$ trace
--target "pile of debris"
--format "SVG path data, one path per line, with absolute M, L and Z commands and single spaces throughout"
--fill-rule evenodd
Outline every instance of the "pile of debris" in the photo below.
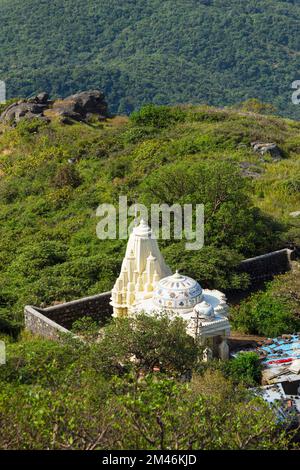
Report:
M 294 425 L 298 426 L 300 423 L 300 376 L 295 376 L 289 380 L 288 380 L 271 385 L 263 386 L 254 390 L 255 394 L 261 396 L 275 410 L 279 420 L 284 422 L 289 426 Z
M 295 334 L 291 335 L 283 335 L 277 338 L 264 340 L 255 348 L 250 349 L 258 353 L 263 367 L 262 374 L 262 382 L 263 386 L 255 389 L 254 392 L 266 400 L 276 411 L 279 418 L 286 421 L 290 424 L 300 424 L 300 334 Z
M 262 362 L 263 367 L 262 380 L 262 384 L 269 384 L 260 388 L 260 393 L 262 397 L 274 407 L 277 411 L 278 416 L 296 424 L 300 424 L 300 334 L 293 335 L 283 335 L 277 338 L 264 341 L 258 349 Z
M 274 339 L 268 339 L 262 342 L 262 344 L 256 349 L 262 361 L 263 369 L 263 384 L 270 384 L 287 379 L 291 376 L 298 375 L 300 380 L 300 334 L 296 334 L 292 335 L 283 335 Z

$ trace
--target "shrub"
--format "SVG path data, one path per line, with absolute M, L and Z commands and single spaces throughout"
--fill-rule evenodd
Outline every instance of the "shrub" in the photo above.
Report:
M 0 393 L 0 418 L 2 429 L 0 436 L 0 449 L 65 449 L 73 450 L 111 449 L 188 450 L 289 449 L 291 437 L 278 428 L 273 412 L 261 398 L 246 396 L 245 392 L 232 387 L 230 383 L 215 374 L 210 374 L 209 378 L 191 386 L 185 385 L 159 374 L 146 376 L 144 380 L 138 380 L 133 375 L 108 382 L 100 375 L 93 372 L 88 366 L 84 370 L 78 363 L 65 371 L 65 379 L 58 384 L 52 382 L 50 388 L 42 384 L 22 384 L 1 382 Z
M 1 308 L 0 311 L 0 331 L 12 336 L 12 337 L 17 338 L 18 335 L 22 327 L 22 321 L 17 318 L 17 315 L 13 314 L 6 308 Z
M 213 246 L 205 246 L 200 250 L 185 250 L 184 243 L 180 242 L 171 245 L 164 250 L 164 255 L 169 265 L 200 281 L 204 287 L 220 289 L 245 289 L 249 287 L 250 281 L 248 274 L 239 272 L 237 269 L 243 257 L 236 251 L 224 246 L 220 248 Z
M 68 366 L 72 364 L 80 355 L 84 346 L 79 343 L 74 344 L 66 342 L 62 344 L 49 340 L 34 338 L 9 345 L 7 349 L 7 362 L 6 366 L 0 369 L 0 381 L 18 384 L 34 384 L 38 383 L 47 386 L 52 386 L 62 380 L 64 372 Z
M 212 108 L 208 106 L 201 106 L 203 107 L 195 108 L 191 108 L 188 112 L 188 120 L 192 122 L 203 122 L 201 121 L 210 122 L 220 122 L 224 121 L 230 117 L 230 116 L 227 111 L 223 111 L 217 108 Z
M 200 350 L 193 338 L 186 333 L 186 328 L 185 323 L 179 316 L 172 319 L 167 315 L 163 314 L 154 316 L 150 316 L 142 313 L 132 318 L 117 318 L 109 325 L 102 330 L 102 340 L 96 345 L 97 351 L 97 366 L 101 372 L 107 375 L 111 375 L 126 370 L 130 370 L 136 366 L 138 370 L 142 369 L 147 372 L 152 371 L 154 366 L 159 366 L 161 370 L 176 374 L 181 374 L 193 368 L 197 361 L 200 353 Z
M 218 374 L 212 373 L 189 386 L 180 384 L 165 377 L 147 376 L 143 381 L 128 383 L 120 383 L 120 389 L 117 397 L 113 398 L 111 406 L 114 419 L 114 429 L 119 433 L 120 439 L 118 449 L 150 449 L 154 450 L 181 449 L 213 450 L 228 449 L 267 449 L 286 448 L 287 440 L 283 432 L 278 430 L 272 410 L 260 398 L 251 396 L 246 397 L 244 392 L 234 387 Z
M 143 126 L 145 127 L 131 127 L 124 132 L 121 137 L 124 143 L 129 144 L 135 144 L 143 140 L 151 137 L 157 133 L 157 129 L 154 127 L 147 127 Z
M 26 278 L 39 278 L 41 274 L 39 271 L 48 266 L 53 266 L 57 264 L 63 263 L 66 259 L 67 246 L 61 242 L 52 240 L 42 241 L 36 241 L 32 240 L 32 242 L 23 248 L 20 253 L 16 253 L 15 258 L 11 265 L 11 271 L 16 275 L 22 275 Z
M 0 449 L 86 449 L 96 448 L 110 448 L 111 441 L 107 441 L 106 437 L 111 435 L 108 431 L 108 418 L 111 412 L 107 404 L 107 385 L 102 378 L 89 371 L 78 370 L 71 364 L 60 373 L 51 361 L 48 368 L 32 370 L 32 377 L 37 376 L 38 380 L 34 383 L 0 382 L 0 419 L 3 431 L 0 437 Z M 23 361 L 20 353 L 19 362 Z
M 10 204 L 12 203 L 18 198 L 19 194 L 19 186 L 12 181 L 10 180 L 12 179 L 7 178 L 6 180 L 2 179 L 1 181 L 0 179 L 0 197 L 2 202 L 6 204 Z
M 281 182 L 281 185 L 291 197 L 293 195 L 298 195 L 300 192 L 300 177 L 298 178 L 292 178 L 288 180 L 285 180 Z
M 283 429 L 279 429 L 274 412 L 260 397 L 254 397 L 242 386 L 237 386 L 218 372 L 209 370 L 200 377 L 195 375 L 191 383 L 181 383 L 169 374 L 157 373 L 147 373 L 142 377 L 134 372 L 117 377 L 112 370 L 106 379 L 95 365 L 103 363 L 97 345 L 76 340 L 70 334 L 57 342 L 25 337 L 18 344 L 7 344 L 7 365 L 0 368 L 0 420 L 1 424 L 0 449 L 71 449 L 83 450 L 102 449 L 150 449 L 154 450 L 219 449 L 287 449 L 291 444 L 291 434 L 286 434 Z M 173 347 L 172 338 L 176 340 L 175 333 L 178 323 L 170 325 L 149 317 L 149 323 L 145 323 L 144 318 L 140 317 L 137 330 L 128 336 L 123 324 L 119 330 L 120 336 L 116 338 L 107 330 L 107 346 L 113 341 L 112 347 L 107 349 L 107 356 L 124 342 L 126 351 L 132 351 L 133 346 L 139 344 L 139 348 L 147 360 L 156 353 L 152 346 L 157 345 L 156 356 L 159 352 L 167 360 Z M 175 343 L 176 363 L 187 360 L 186 366 L 191 363 L 185 340 L 181 344 Z M 164 326 L 171 326 L 172 334 Z M 150 328 L 143 331 L 141 326 Z M 180 359 L 180 349 L 184 355 Z M 133 341 L 131 348 L 128 340 Z M 149 355 L 146 349 L 150 346 Z
M 78 171 L 74 166 L 67 164 L 68 165 L 61 166 L 57 171 L 56 175 L 54 176 L 53 183 L 56 188 L 64 188 L 65 186 L 69 186 L 73 188 L 79 187 L 78 186 L 82 183 L 81 178 Z
M 232 316 L 233 326 L 237 329 L 246 333 L 258 334 L 270 337 L 274 337 L 286 333 L 292 333 L 298 331 L 300 327 L 300 320 L 299 316 L 295 315 L 293 311 L 293 305 L 291 301 L 283 296 L 276 297 L 271 288 L 265 292 L 259 292 L 254 294 L 248 299 L 244 301 L 238 306 L 233 309 Z
M 149 104 L 144 106 L 138 111 L 133 112 L 130 116 L 131 122 L 139 126 L 145 126 L 157 128 L 165 128 L 169 126 L 175 122 L 181 122 L 185 120 L 185 113 L 180 108 L 164 106 L 158 106 L 151 104 Z
M 47 122 L 38 118 L 28 119 L 25 118 L 20 121 L 17 125 L 17 130 L 20 136 L 25 138 L 33 134 L 38 132 L 42 129 L 43 129 L 48 125 Z
M 265 103 L 255 98 L 251 98 L 235 106 L 238 108 L 242 110 L 243 111 L 256 113 L 261 114 L 274 114 L 276 113 L 276 109 L 273 105 L 269 103 Z
M 127 173 L 129 172 L 130 166 L 130 161 L 126 158 L 122 158 L 120 159 L 111 161 L 109 166 L 108 173 L 109 179 L 112 180 L 116 178 L 124 178 Z
M 72 332 L 73 332 L 79 336 L 84 338 L 87 341 L 92 341 L 96 340 L 99 335 L 99 333 L 100 325 L 90 317 L 86 316 L 76 321 L 75 321 L 72 326 Z
M 175 203 L 184 204 L 189 203 L 195 206 L 201 202 L 205 207 L 205 244 L 221 247 L 226 246 L 246 255 L 268 249 L 274 249 L 274 241 L 279 237 L 275 229 L 280 230 L 271 220 L 264 217 L 260 211 L 254 207 L 249 195 L 249 184 L 241 175 L 238 166 L 230 161 L 216 161 L 211 159 L 203 161 L 185 161 L 175 162 L 164 166 L 152 172 L 150 176 L 141 183 L 140 188 L 142 201 L 149 205 L 155 203 L 166 203 L 171 205 Z
M 240 353 L 237 357 L 229 361 L 224 364 L 224 370 L 227 375 L 232 378 L 235 382 L 240 383 L 244 383 L 245 385 L 252 386 L 260 383 L 261 379 L 261 363 L 258 356 L 255 352 L 243 352 L 245 353 Z

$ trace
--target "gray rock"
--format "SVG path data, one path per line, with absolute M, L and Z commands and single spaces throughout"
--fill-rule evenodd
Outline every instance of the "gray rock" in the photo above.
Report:
M 61 124 L 72 124 L 74 120 L 79 121 L 84 121 L 93 115 L 97 115 L 99 119 L 105 119 L 108 115 L 108 107 L 103 93 L 97 90 L 91 90 L 78 93 L 70 96 L 62 100 L 50 101 L 47 93 L 43 92 L 27 100 L 23 100 L 13 103 L 4 110 L 0 117 L 0 122 L 14 126 L 24 118 L 29 119 L 37 118 L 48 122 L 50 120 L 44 115 L 44 111 L 51 108 L 54 115 L 59 116 Z
M 275 160 L 279 160 L 281 159 L 283 155 L 282 151 L 278 146 L 276 143 L 251 142 L 251 146 L 255 152 L 259 153 L 262 156 L 266 156 L 264 155 L 268 154 Z
M 45 107 L 49 107 L 49 105 L 53 102 L 49 101 L 49 96 L 46 92 L 42 92 L 32 98 L 28 99 L 28 102 L 33 103 L 35 103 L 41 105 L 45 105 Z
M 18 101 L 20 102 L 14 103 L 4 110 L 0 117 L 0 122 L 13 125 L 17 124 L 20 120 L 24 118 L 29 119 L 37 118 L 45 120 L 47 119 L 43 114 L 45 106 L 34 102 Z
M 70 96 L 62 100 L 54 102 L 52 110 L 58 115 L 64 118 L 68 118 L 80 121 L 86 120 L 91 114 L 96 115 L 100 117 L 107 117 L 108 113 L 108 109 L 107 104 L 104 98 L 104 94 L 97 90 L 91 90 L 89 91 L 81 92 Z
M 49 100 L 49 96 L 46 92 L 42 92 L 40 93 L 36 96 L 37 102 L 41 103 L 42 104 L 48 104 Z
M 246 161 L 238 163 L 241 170 L 241 174 L 243 177 L 247 177 L 255 179 L 259 178 L 262 176 L 263 170 L 259 167 L 249 162 Z

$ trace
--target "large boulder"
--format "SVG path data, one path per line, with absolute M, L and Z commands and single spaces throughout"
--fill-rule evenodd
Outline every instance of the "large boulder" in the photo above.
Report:
M 52 109 L 54 113 L 62 117 L 82 121 L 86 120 L 90 115 L 97 115 L 101 118 L 107 117 L 108 113 L 108 107 L 103 93 L 97 90 L 91 90 L 78 93 L 70 96 L 62 100 L 58 100 L 54 102 Z
M 28 100 L 21 100 L 14 103 L 7 107 L 3 112 L 0 117 L 0 122 L 6 124 L 15 125 L 19 122 L 24 118 L 29 119 L 37 118 L 45 121 L 49 121 L 44 115 L 44 110 L 47 109 L 51 102 L 48 101 L 48 96 L 46 93 L 42 93 Z

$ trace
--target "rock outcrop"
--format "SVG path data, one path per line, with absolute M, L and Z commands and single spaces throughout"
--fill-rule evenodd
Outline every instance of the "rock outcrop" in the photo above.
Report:
M 72 121 L 87 121 L 92 115 L 96 115 L 100 119 L 105 119 L 108 115 L 108 107 L 103 92 L 96 90 L 91 90 L 77 93 L 61 100 L 50 101 L 47 93 L 43 92 L 34 97 L 27 100 L 23 100 L 13 103 L 4 110 L 0 117 L 0 122 L 14 126 L 23 119 L 31 119 L 35 118 L 47 121 L 54 117 L 60 117 L 62 123 L 72 123 Z
M 7 107 L 1 115 L 0 118 L 0 122 L 5 124 L 16 125 L 21 120 L 25 118 L 28 119 L 38 118 L 48 122 L 48 118 L 44 117 L 44 111 L 50 106 L 51 102 L 48 101 L 48 95 L 45 93 L 41 93 L 35 97 L 26 101 L 22 100 L 16 102 Z
M 280 160 L 283 156 L 281 149 L 280 149 L 276 143 L 251 142 L 251 146 L 255 152 L 259 153 L 262 156 L 269 154 L 273 160 Z
M 52 109 L 55 114 L 66 118 L 73 119 L 79 121 L 83 121 L 87 119 L 92 115 L 97 115 L 101 118 L 107 117 L 107 104 L 105 101 L 104 94 L 97 90 L 93 90 L 89 91 L 86 91 L 75 94 L 68 97 L 63 100 L 59 100 L 54 102 Z

